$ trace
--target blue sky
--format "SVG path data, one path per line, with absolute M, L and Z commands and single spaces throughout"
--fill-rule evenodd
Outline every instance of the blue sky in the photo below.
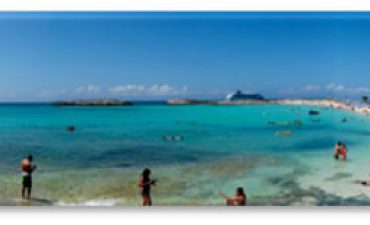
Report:
M 323 13 L 304 12 L 292 13 L 220 12 L 216 13 L 164 12 L 153 13 L 147 12 L 62 13 L 58 12 L 40 13 L 1 12 L 0 20 L 0 101 L 49 101 L 65 99 L 105 97 L 124 99 L 158 99 L 190 97 L 220 98 L 229 92 L 238 89 L 251 92 L 259 92 L 269 97 L 359 96 L 370 93 L 370 13 Z

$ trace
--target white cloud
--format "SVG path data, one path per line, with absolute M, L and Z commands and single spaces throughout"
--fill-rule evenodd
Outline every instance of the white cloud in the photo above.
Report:
M 145 87 L 142 85 L 135 85 L 129 84 L 127 85 L 119 85 L 109 88 L 109 92 L 115 95 L 136 95 L 141 93 L 145 91 Z
M 370 89 L 365 87 L 358 87 L 354 89 L 354 92 L 357 93 L 369 93 L 370 91 Z
M 333 83 L 329 83 L 331 84 L 326 85 L 326 90 L 331 91 L 338 92 L 342 92 L 346 91 L 346 87 L 345 89 L 344 85 L 340 85 Z
M 184 86 L 180 88 L 165 84 L 160 85 L 156 84 L 146 87 L 148 86 L 141 85 L 128 84 L 124 85 L 120 85 L 114 86 L 108 89 L 109 93 L 116 95 L 120 95 L 122 96 L 127 95 L 131 95 L 138 96 L 136 95 L 153 96 L 162 96 L 179 95 L 186 94 L 188 90 L 188 86 Z
M 147 89 L 147 92 L 151 95 L 166 95 L 170 94 L 174 92 L 174 88 L 170 86 L 165 84 L 166 85 L 160 85 L 154 84 L 156 85 L 153 85 Z
M 188 92 L 188 88 L 189 90 L 188 86 L 183 86 L 181 90 L 181 94 L 187 94 Z
M 369 93 L 370 91 L 370 89 L 366 87 L 347 87 L 343 85 L 339 84 L 332 83 L 327 85 L 326 86 L 326 90 L 328 91 L 345 94 L 362 94 Z
M 101 87 L 94 85 L 90 85 L 92 84 L 85 86 L 80 86 L 76 88 L 75 89 L 73 92 L 75 94 L 96 94 L 100 92 L 101 91 Z
M 57 90 L 46 90 L 39 92 L 38 97 L 42 99 L 72 98 L 89 97 L 105 97 L 136 96 L 140 97 L 161 96 L 168 96 L 183 95 L 187 94 L 188 90 L 188 86 L 177 87 L 166 84 L 156 84 L 149 86 L 130 84 L 122 85 L 118 85 L 107 88 L 103 88 L 99 86 L 89 84 L 91 85 L 83 85 L 73 88 L 66 89 L 66 88 L 61 89 Z
M 309 84 L 311 85 L 307 85 L 305 88 L 306 91 L 318 91 L 322 88 L 321 87 L 320 85 L 315 85 Z
M 370 88 L 365 87 L 361 86 L 348 86 L 341 84 L 333 83 L 329 83 L 325 85 L 308 84 L 300 90 L 304 90 L 305 92 L 316 93 L 314 92 L 320 93 L 344 95 L 353 95 L 370 94 Z M 291 92 L 293 93 L 297 93 L 299 89 L 292 89 Z

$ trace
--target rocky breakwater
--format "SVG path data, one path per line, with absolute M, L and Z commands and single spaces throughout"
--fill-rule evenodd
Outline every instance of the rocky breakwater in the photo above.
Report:
M 168 105 L 205 105 L 209 104 L 210 105 L 214 105 L 218 104 L 218 101 L 206 100 L 188 99 L 170 99 L 172 100 L 167 100 L 166 103 Z

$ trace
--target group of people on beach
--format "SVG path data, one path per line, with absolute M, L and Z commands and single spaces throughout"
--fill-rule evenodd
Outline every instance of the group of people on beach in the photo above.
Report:
M 32 173 L 36 170 L 37 166 L 33 164 L 33 155 L 29 155 L 21 161 L 22 179 L 22 186 L 21 190 L 22 198 L 29 200 L 31 199 L 32 185 Z M 157 181 L 156 179 L 150 179 L 151 171 L 149 168 L 145 168 L 142 172 L 139 179 L 139 187 L 141 191 L 142 201 L 143 206 L 152 206 L 151 189 L 152 186 L 156 185 Z M 247 202 L 247 198 L 243 188 L 239 186 L 236 191 L 234 196 L 228 196 L 223 192 L 219 192 L 220 196 L 224 198 L 227 206 L 244 206 Z M 339 141 L 335 144 L 334 153 L 334 158 L 337 160 L 347 160 L 347 152 L 348 152 L 346 144 Z M 370 185 L 370 180 L 359 180 L 355 182 L 364 185 Z
M 32 191 L 32 173 L 36 170 L 37 166 L 33 164 L 33 157 L 34 156 L 30 155 L 21 161 L 22 177 L 22 186 L 21 191 L 23 199 L 30 200 Z M 157 181 L 156 179 L 150 179 L 151 171 L 149 168 L 145 168 L 140 176 L 139 183 L 139 187 L 141 191 L 141 195 L 143 200 L 142 203 L 143 206 L 152 206 L 151 189 L 152 186 L 156 185 Z M 247 197 L 242 187 L 237 187 L 236 191 L 234 196 L 228 196 L 223 192 L 219 192 L 220 196 L 224 198 L 227 206 L 243 206 L 247 204 Z M 334 159 L 339 160 L 347 160 L 347 154 L 348 150 L 346 144 L 338 141 L 334 148 Z M 370 186 L 370 180 L 358 180 L 354 182 L 363 185 Z
M 22 187 L 21 189 L 22 199 L 30 200 L 32 191 L 32 173 L 36 170 L 37 166 L 33 162 L 33 155 L 29 155 L 24 159 L 22 160 L 21 165 Z M 152 204 L 151 191 L 151 187 L 157 183 L 156 179 L 150 179 L 151 171 L 149 168 L 145 168 L 142 172 L 139 179 L 139 185 L 141 192 L 142 200 L 142 206 L 151 206 Z M 225 199 L 228 206 L 242 206 L 246 205 L 247 198 L 242 187 L 238 187 L 236 191 L 235 196 L 231 197 L 228 196 L 222 192 L 219 193 Z
M 33 155 L 29 155 L 21 161 L 22 179 L 22 186 L 21 190 L 22 198 L 27 200 L 31 200 L 32 184 L 32 173 L 36 170 L 37 166 L 33 164 Z M 151 189 L 152 186 L 156 185 L 157 181 L 156 179 L 150 179 L 151 171 L 149 168 L 145 168 L 142 172 L 139 179 L 139 187 L 141 191 L 142 201 L 143 206 L 152 206 Z M 247 198 L 243 188 L 239 186 L 236 191 L 234 196 L 227 196 L 223 191 L 218 194 L 225 199 L 226 205 L 231 206 L 245 206 L 247 202 Z M 334 153 L 334 158 L 337 160 L 347 160 L 347 152 L 348 152 L 346 144 L 339 141 L 335 144 Z M 370 186 L 370 180 L 358 180 L 354 182 L 364 185 Z

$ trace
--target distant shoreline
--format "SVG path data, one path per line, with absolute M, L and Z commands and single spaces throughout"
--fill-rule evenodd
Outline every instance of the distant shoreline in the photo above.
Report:
M 370 108 L 367 106 L 355 106 L 344 102 L 340 100 L 326 99 L 284 99 L 262 100 L 254 100 L 232 101 L 223 100 L 221 101 L 206 100 L 186 99 L 173 99 L 166 102 L 167 105 L 178 105 L 176 106 L 183 105 L 183 106 L 190 105 L 275 105 L 296 105 L 317 106 L 333 108 L 341 110 L 354 112 L 359 113 L 366 116 L 370 116 Z

